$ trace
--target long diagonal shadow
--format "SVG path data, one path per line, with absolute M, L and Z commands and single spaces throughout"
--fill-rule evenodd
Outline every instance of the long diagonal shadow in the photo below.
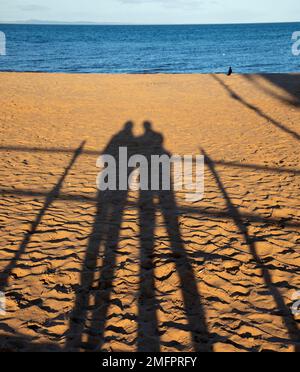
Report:
M 256 164 L 252 164 L 238 163 L 230 161 L 224 162 L 226 161 L 220 161 L 216 160 L 215 163 L 224 165 L 229 167 L 244 168 L 273 173 L 285 174 L 298 175 L 300 174 L 300 169 L 281 167 L 271 167 L 264 165 Z M 27 153 L 25 152 L 32 153 L 30 152 L 37 153 L 48 153 L 63 154 L 74 153 L 77 149 L 67 148 L 47 148 L 37 147 L 15 146 L 0 146 L 0 152 L 21 152 Z M 98 156 L 100 152 L 93 150 L 84 150 L 81 155 L 92 156 Z M 0 193 L 4 192 L 4 189 L 0 189 Z
M 85 142 L 83 142 L 75 152 L 69 164 L 62 175 L 57 183 L 51 191 L 47 195 L 43 206 L 33 222 L 32 221 L 29 231 L 25 235 L 17 251 L 14 256 L 11 260 L 9 264 L 6 266 L 1 274 L 0 287 L 2 291 L 7 287 L 9 278 L 13 269 L 17 266 L 20 259 L 25 252 L 28 245 L 32 237 L 37 231 L 38 227 L 47 211 L 50 207 L 55 199 L 59 198 L 60 191 L 67 176 L 77 159 L 81 154 L 84 148 Z
M 218 174 L 213 161 L 202 148 L 202 153 L 205 157 L 206 163 L 215 179 L 218 186 L 223 195 L 229 213 L 232 217 L 232 219 L 240 232 L 243 236 L 256 263 L 261 270 L 261 275 L 264 281 L 265 285 L 268 289 L 273 297 L 277 307 L 282 317 L 284 323 L 289 334 L 290 340 L 295 346 L 296 351 L 299 352 L 300 348 L 299 342 L 300 338 L 300 332 L 298 326 L 293 317 L 290 311 L 286 305 L 281 294 L 273 283 L 271 275 L 269 271 L 265 266 L 258 254 L 254 238 L 250 236 L 249 231 L 237 207 L 235 207 L 223 183 Z
M 284 103 L 294 107 L 299 108 L 300 106 L 299 93 L 299 84 L 300 76 L 298 75 L 265 74 L 257 75 L 248 75 L 246 74 L 242 76 L 248 81 L 265 93 L 278 100 Z M 260 81 L 256 78 L 259 76 L 269 82 L 274 86 L 276 86 L 284 90 L 288 93 L 290 97 L 285 96 L 282 94 L 276 92 L 270 88 L 266 86 Z
M 261 215 L 253 213 L 244 213 L 240 215 L 245 219 L 246 219 L 252 222 L 260 222 L 269 225 L 282 226 L 294 228 L 300 228 L 300 223 L 290 217 L 274 218 L 269 217 L 265 217 Z M 199 208 L 182 205 L 178 206 L 178 210 L 182 213 L 187 213 L 195 215 L 204 215 L 210 218 L 218 218 L 231 219 L 230 215 L 226 211 L 213 209 L 208 210 L 205 208 Z M 12 196 L 37 197 L 45 197 L 48 195 L 43 192 L 26 190 L 22 189 L 0 189 L 0 195 Z M 79 202 L 93 205 L 98 202 L 95 197 L 80 195 L 71 195 L 60 193 L 56 199 L 71 202 Z M 128 206 L 132 207 L 136 205 L 129 201 Z M 218 164 L 227 165 L 222 162 L 215 163 Z
M 251 104 L 239 95 L 231 88 L 226 84 L 218 77 L 216 75 L 212 75 L 213 78 L 228 92 L 232 99 L 233 99 L 239 102 L 250 110 L 254 112 L 261 117 L 271 123 L 276 127 L 280 129 L 294 138 L 299 141 L 300 139 L 300 135 L 296 132 L 292 130 L 263 112 L 261 109 L 252 104 Z

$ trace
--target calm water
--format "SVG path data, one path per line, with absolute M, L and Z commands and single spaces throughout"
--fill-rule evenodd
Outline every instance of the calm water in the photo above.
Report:
M 292 45 L 291 37 L 294 31 L 300 30 L 300 24 L 223 25 L 197 26 L 57 26 L 19 25 L 0 25 L 0 31 L 5 32 L 7 40 L 7 56 L 0 56 L 0 71 L 26 71 L 100 73 L 202 73 L 225 72 L 231 64 L 235 72 L 246 73 L 277 72 L 295 72 L 300 70 L 300 57 L 293 56 L 291 51 Z

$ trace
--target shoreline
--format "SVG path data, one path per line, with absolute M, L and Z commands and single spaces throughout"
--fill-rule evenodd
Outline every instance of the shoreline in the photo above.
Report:
M 283 24 L 299 24 L 299 21 L 287 22 L 282 21 L 272 22 L 261 22 L 251 23 L 247 22 L 239 23 L 208 23 L 196 24 L 192 23 L 180 24 L 181 23 L 175 24 L 125 24 L 113 23 L 109 24 L 109 23 L 104 24 L 92 23 L 64 23 L 57 21 L 45 21 L 43 24 L 42 20 L 41 23 L 34 23 L 31 21 L 32 23 L 27 23 L 27 21 L 17 21 L 15 22 L 0 22 L 0 26 L 3 25 L 15 25 L 20 26 L 24 25 L 31 26 L 103 26 L 112 27 L 110 26 L 123 27 L 129 27 L 133 26 L 144 27 L 150 26 L 151 27 L 156 26 L 160 27 L 165 26 L 167 27 L 170 26 L 224 26 L 257 25 Z M 40 22 L 41 21 L 34 21 L 36 22 Z
M 90 72 L 61 72 L 53 71 L 55 72 L 35 71 L 8 71 L 10 70 L 4 71 L 0 71 L 0 74 L 31 74 L 35 75 L 38 74 L 43 75 L 41 74 L 50 75 L 85 75 L 108 76 L 160 76 L 158 75 L 167 76 L 209 76 L 214 75 L 223 76 L 227 76 L 227 72 L 221 73 L 223 72 L 199 73 L 184 73 L 186 72 L 178 73 L 163 72 L 153 73 L 104 73 L 98 72 L 100 73 Z M 232 76 L 228 77 L 229 79 L 235 76 L 247 76 L 251 75 L 255 76 L 282 75 L 300 75 L 300 71 L 296 71 L 294 72 L 264 72 L 242 73 L 237 73 L 233 72 Z

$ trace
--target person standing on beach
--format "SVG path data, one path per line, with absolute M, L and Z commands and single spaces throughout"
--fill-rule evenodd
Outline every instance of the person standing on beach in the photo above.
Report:
M 227 76 L 231 76 L 233 72 L 233 70 L 231 66 L 230 67 L 228 71 Z

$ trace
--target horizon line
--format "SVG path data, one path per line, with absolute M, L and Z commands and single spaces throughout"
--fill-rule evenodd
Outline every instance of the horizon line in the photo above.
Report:
M 62 21 L 49 21 L 36 20 L 20 21 L 0 21 L 0 25 L 50 25 L 48 26 L 62 25 L 69 26 L 67 25 L 82 26 L 142 26 L 188 26 L 217 25 L 239 25 L 270 24 L 293 24 L 300 23 L 300 21 L 277 21 L 255 22 L 235 22 L 213 23 L 143 23 L 109 22 L 100 22 L 76 21 L 72 22 Z

